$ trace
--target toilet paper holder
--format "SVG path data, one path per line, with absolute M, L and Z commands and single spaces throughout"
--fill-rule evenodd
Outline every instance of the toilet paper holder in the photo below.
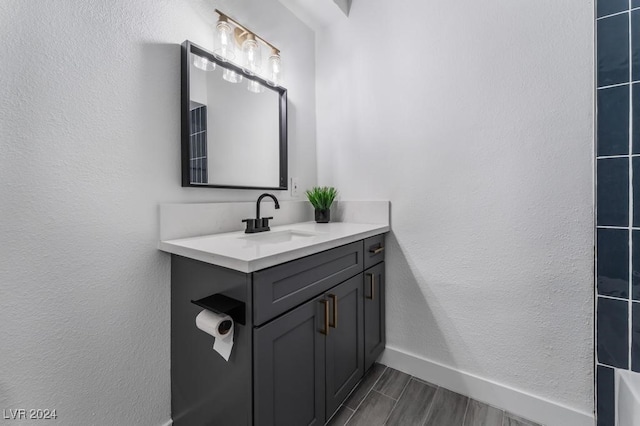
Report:
M 196 300 L 191 300 L 191 303 L 216 313 L 229 315 L 237 324 L 245 325 L 245 303 L 233 298 L 220 294 L 215 294 L 204 298 Z

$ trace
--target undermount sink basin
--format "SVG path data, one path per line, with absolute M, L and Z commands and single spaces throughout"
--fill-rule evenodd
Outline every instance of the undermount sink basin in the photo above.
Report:
M 281 231 L 268 231 L 261 233 L 243 235 L 238 239 L 243 239 L 252 245 L 273 244 L 288 242 L 304 239 L 318 235 L 317 233 L 295 230 L 283 230 Z

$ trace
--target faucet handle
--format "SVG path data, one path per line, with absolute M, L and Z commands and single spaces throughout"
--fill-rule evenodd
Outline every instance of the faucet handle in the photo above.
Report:
M 268 231 L 269 227 L 269 220 L 273 219 L 273 217 L 263 217 L 265 218 L 261 218 L 261 227 L 263 228 L 267 228 Z
M 257 219 L 249 218 L 247 219 L 243 219 L 242 222 L 247 224 L 246 225 L 245 233 L 253 233 L 259 220 Z

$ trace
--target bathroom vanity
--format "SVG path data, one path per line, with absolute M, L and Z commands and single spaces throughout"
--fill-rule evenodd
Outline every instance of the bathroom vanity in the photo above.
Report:
M 172 416 L 175 426 L 193 424 L 275 426 L 323 425 L 333 414 L 385 348 L 384 308 L 385 292 L 384 235 L 389 226 L 332 223 L 324 225 L 307 223 L 285 227 L 277 227 L 262 236 L 231 233 L 215 238 L 197 238 L 161 242 L 160 248 L 171 253 L 171 350 Z M 244 312 L 235 310 L 234 346 L 228 363 L 212 349 L 214 338 L 195 327 L 194 319 L 203 308 L 194 302 L 215 294 L 221 294 L 241 303 Z M 254 261 L 240 260 L 241 255 L 229 253 L 241 248 L 255 255 Z M 234 249 L 232 241 L 243 241 Z M 227 255 L 221 256 L 217 251 L 228 250 Z M 311 236 L 314 229 L 323 231 Z
M 255 217 L 250 216 L 251 207 L 242 203 L 212 203 L 208 205 L 161 205 L 161 250 L 171 253 L 171 356 L 172 416 L 174 425 L 263 426 L 324 426 L 385 347 L 385 307 L 384 233 L 389 231 L 389 202 L 344 202 L 340 221 L 319 225 L 312 222 L 310 204 L 291 201 L 275 216 L 261 217 L 260 202 L 266 195 L 280 209 L 277 197 L 265 193 L 258 198 Z M 286 190 L 288 182 L 287 143 L 287 91 L 275 81 L 268 81 L 187 40 L 182 44 L 182 186 Z M 215 338 L 196 327 L 195 319 L 204 309 L 233 318 L 233 347 L 228 362 L 212 348 Z M 247 112 L 261 119 L 246 127 Z M 246 225 L 246 232 L 232 232 L 242 220 Z M 237 111 L 242 111 L 243 124 L 238 125 Z M 271 228 L 270 219 L 285 224 Z M 231 19 L 217 10 L 225 24 Z M 201 317 L 224 319 L 205 312 Z

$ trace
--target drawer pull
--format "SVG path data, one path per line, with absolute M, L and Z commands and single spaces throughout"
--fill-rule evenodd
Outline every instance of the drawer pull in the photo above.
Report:
M 329 298 L 332 300 L 333 308 L 333 313 L 332 322 L 328 324 L 330 327 L 335 328 L 337 327 L 338 309 L 338 300 L 337 296 L 333 294 L 328 294 Z
M 324 306 L 324 328 L 321 332 L 322 334 L 327 335 L 329 334 L 329 301 L 327 300 L 322 300 L 321 302 Z
M 369 249 L 369 252 L 375 255 L 376 254 L 382 253 L 384 250 L 384 246 L 380 246 L 379 248 L 373 249 L 374 248 Z
M 370 297 L 366 297 L 369 299 L 374 300 L 375 298 L 375 273 L 370 273 L 366 275 L 369 275 L 370 277 Z

